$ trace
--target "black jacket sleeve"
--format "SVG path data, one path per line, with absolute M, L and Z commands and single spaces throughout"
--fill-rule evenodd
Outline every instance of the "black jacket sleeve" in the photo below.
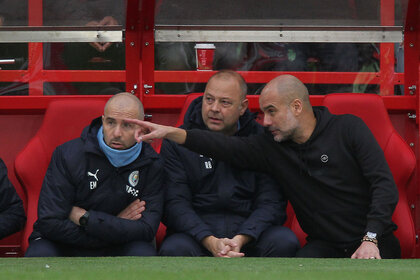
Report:
M 376 232 L 380 237 L 385 228 L 389 227 L 392 220 L 392 215 L 398 201 L 398 191 L 392 175 L 382 150 L 375 138 L 365 123 L 360 118 L 354 118 L 349 126 L 347 138 L 351 140 L 352 148 L 364 176 L 369 181 L 370 185 L 371 203 L 367 218 L 367 225 L 365 231 Z
M 257 239 L 258 239 L 262 232 L 266 230 L 269 226 L 276 225 L 283 225 L 286 219 L 286 203 L 279 189 L 280 187 L 276 184 L 272 178 L 265 174 L 257 173 L 257 192 L 253 204 L 253 212 L 244 222 L 239 229 L 238 234 L 245 234 Z
M 59 146 L 54 152 L 45 176 L 39 198 L 38 207 L 38 218 L 36 226 L 42 236 L 50 240 L 78 246 L 86 248 L 97 248 L 109 245 L 109 243 L 94 236 L 90 235 L 81 227 L 72 222 L 68 217 L 74 205 L 76 188 L 71 179 L 70 173 L 63 158 L 62 151 Z
M 26 219 L 22 201 L 16 192 L 14 187 L 9 180 L 7 176 L 7 168 L 3 161 L 0 158 L 0 239 L 17 232 L 22 229 L 25 223 Z
M 220 133 L 214 133 L 207 131 L 196 129 L 187 130 L 187 137 L 184 146 L 193 151 L 207 156 L 213 158 L 227 162 L 232 165 L 242 169 L 247 169 L 264 172 L 267 172 L 271 166 L 268 161 L 262 149 L 266 145 L 265 141 L 269 141 L 266 135 L 262 134 L 247 136 L 249 137 L 227 136 Z
M 174 143 L 164 139 L 162 146 L 161 153 L 165 160 L 166 181 L 165 212 L 164 221 L 167 226 L 177 232 L 182 232 L 191 236 L 201 243 L 202 239 L 207 236 L 214 235 L 210 228 L 197 214 L 193 208 L 192 203 L 192 195 L 184 165 L 180 161 L 177 152 L 177 148 Z
M 134 221 L 121 218 L 100 211 L 89 210 L 89 221 L 85 231 L 90 235 L 114 244 L 120 244 L 138 240 L 147 241 L 149 242 L 153 240 L 159 226 L 163 210 L 163 196 L 164 196 L 162 184 L 163 170 L 163 165 L 162 160 L 158 159 L 148 166 L 144 190 L 139 194 L 139 199 L 146 202 L 145 211 L 143 211 L 142 216 L 139 220 Z

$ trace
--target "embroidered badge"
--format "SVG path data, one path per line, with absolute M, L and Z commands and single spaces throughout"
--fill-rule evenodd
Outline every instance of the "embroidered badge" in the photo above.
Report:
M 136 197 L 138 196 L 139 192 L 139 190 L 137 190 L 134 188 L 127 185 L 126 186 L 126 192 Z
M 89 171 L 88 170 L 87 175 L 92 177 L 97 181 L 89 181 L 90 189 L 92 190 L 97 188 L 97 182 L 99 181 L 98 176 L 99 169 L 97 169 L 95 173 L 93 173 Z
M 328 156 L 326 154 L 322 154 L 324 155 L 321 155 L 321 160 L 323 163 L 327 163 L 328 161 Z
M 129 176 L 129 181 L 130 185 L 134 187 L 138 184 L 139 178 L 139 171 L 133 171 Z

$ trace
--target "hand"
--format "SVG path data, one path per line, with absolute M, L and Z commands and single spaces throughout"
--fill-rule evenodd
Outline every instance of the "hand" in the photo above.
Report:
M 104 51 L 103 48 L 103 43 L 97 42 L 92 42 L 88 44 L 91 46 L 99 52 L 103 52 Z M 98 26 L 100 25 L 99 22 L 95 21 L 91 21 L 87 23 L 86 26 Z
M 117 217 L 130 220 L 137 220 L 141 218 L 142 216 L 142 214 L 141 214 L 145 209 L 145 201 L 141 201 L 138 199 L 137 199 L 134 201 L 129 205 L 122 211 L 117 215 Z
M 99 23 L 99 25 L 103 26 L 110 25 L 118 25 L 118 22 L 114 17 L 110 16 L 105 16 Z M 102 46 L 102 50 L 105 51 L 112 45 L 112 42 L 104 42 Z
M 239 252 L 241 248 L 238 248 L 238 244 L 232 239 L 224 238 L 220 238 L 220 239 L 213 236 L 209 236 L 205 238 L 204 238 L 202 242 L 205 247 L 211 252 L 214 257 L 224 257 L 228 258 L 235 257 L 243 257 L 244 255 L 243 253 Z
M 79 220 L 81 216 L 83 216 L 86 212 L 86 210 L 82 208 L 75 206 L 73 206 L 71 211 L 69 215 L 69 219 L 74 223 L 79 226 L 80 226 Z
M 100 21 L 91 21 L 86 24 L 86 26 L 99 26 L 114 25 L 118 25 L 118 21 L 114 18 L 111 16 L 106 16 Z M 92 42 L 90 43 L 89 43 L 93 48 L 100 52 L 103 52 L 107 50 L 112 44 L 112 42 L 104 42 L 106 43 L 98 42 Z
M 370 259 L 374 258 L 377 259 L 381 259 L 379 249 L 374 243 L 366 241 L 364 241 L 354 253 L 351 257 L 353 259 Z
M 182 129 L 173 127 L 160 125 L 149 122 L 136 119 L 124 119 L 125 122 L 135 124 L 138 126 L 135 133 L 135 137 L 137 142 L 141 142 L 142 141 L 150 143 L 154 139 L 158 139 L 165 138 L 173 141 L 179 144 L 184 144 L 186 139 L 186 131 Z

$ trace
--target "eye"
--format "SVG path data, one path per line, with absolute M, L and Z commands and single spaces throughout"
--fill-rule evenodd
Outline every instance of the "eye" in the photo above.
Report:
M 224 107 L 228 107 L 232 105 L 232 102 L 229 100 L 222 100 L 221 102 Z
M 115 121 L 111 119 L 107 119 L 106 122 L 107 125 L 111 126 L 115 124 Z
M 268 109 L 267 112 L 269 115 L 274 115 L 275 114 L 275 110 L 273 109 Z
M 122 126 L 123 126 L 124 129 L 132 129 L 133 128 L 133 124 L 129 123 L 125 123 L 125 121 Z
M 211 104 L 214 102 L 214 98 L 210 97 L 206 97 L 206 99 L 205 97 L 206 103 Z

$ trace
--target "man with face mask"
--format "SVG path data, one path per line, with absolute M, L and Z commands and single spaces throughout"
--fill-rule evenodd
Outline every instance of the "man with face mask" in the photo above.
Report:
M 155 151 L 146 143 L 136 143 L 134 136 L 135 125 L 125 122 L 124 118 L 144 119 L 143 106 L 138 98 L 128 93 L 121 93 L 111 97 L 105 106 L 103 116 L 92 121 L 91 125 L 85 128 L 80 138 L 75 139 L 58 146 L 54 152 L 41 189 L 38 207 L 38 219 L 34 226 L 26 256 L 30 257 L 71 256 L 151 256 L 156 254 L 153 241 L 160 222 L 163 204 L 162 179 L 162 163 Z

